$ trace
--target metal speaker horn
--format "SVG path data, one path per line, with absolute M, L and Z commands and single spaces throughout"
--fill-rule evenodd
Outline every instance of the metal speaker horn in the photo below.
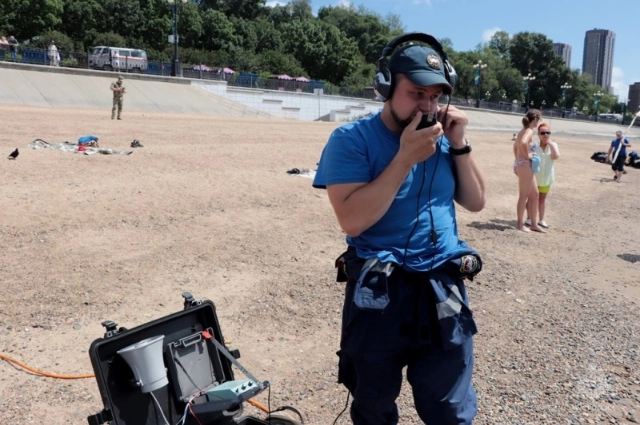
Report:
M 164 335 L 160 335 L 143 340 L 117 351 L 117 352 L 127 363 L 133 372 L 136 382 L 144 394 L 166 386 L 168 383 L 167 373 L 164 365 L 162 353 Z

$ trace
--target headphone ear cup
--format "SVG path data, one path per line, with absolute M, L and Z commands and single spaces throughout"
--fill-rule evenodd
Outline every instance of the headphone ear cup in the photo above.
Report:
M 387 100 L 390 94 L 391 88 L 391 77 L 389 69 L 381 69 L 376 72 L 374 80 L 374 88 L 380 98 L 380 100 L 385 101 Z
M 444 63 L 446 73 L 446 77 L 450 84 L 453 90 L 455 87 L 457 83 L 458 77 L 456 72 L 452 65 L 450 64 L 448 60 L 447 59 Z

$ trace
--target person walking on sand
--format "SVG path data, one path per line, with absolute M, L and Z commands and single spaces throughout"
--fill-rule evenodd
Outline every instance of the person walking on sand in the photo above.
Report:
M 616 133 L 616 138 L 612 140 L 611 144 L 607 153 L 607 162 L 612 164 L 612 169 L 615 173 L 613 180 L 620 183 L 624 170 L 624 164 L 627 156 L 626 149 L 627 147 L 631 147 L 631 144 L 627 138 L 623 136 L 622 131 L 618 130 Z M 616 154 L 618 150 L 617 157 L 613 158 Z
M 546 229 L 550 226 L 544 221 L 546 206 L 546 199 L 552 185 L 555 181 L 554 168 L 555 161 L 560 158 L 559 148 L 557 143 L 551 140 L 551 134 L 550 125 L 543 123 L 538 126 L 538 137 L 540 142 L 536 149 L 536 153 L 540 158 L 541 162 L 539 171 L 535 175 L 539 194 L 538 199 L 538 206 L 539 218 L 538 225 Z M 531 226 L 531 220 L 529 216 L 525 222 L 527 226 Z
M 113 93 L 113 104 L 111 118 L 112 120 L 116 118 L 116 110 L 117 112 L 117 119 L 121 121 L 121 114 L 123 106 L 123 97 L 126 92 L 125 87 L 121 84 L 123 84 L 123 77 L 119 76 L 116 82 L 112 83 L 110 88 Z
M 542 118 L 540 110 L 530 109 L 522 119 L 523 127 L 517 135 L 513 148 L 515 159 L 513 167 L 514 171 L 518 178 L 519 188 L 519 195 L 517 203 L 517 218 L 516 229 L 525 232 L 535 231 L 545 233 L 544 229 L 538 225 L 536 219 L 538 215 L 538 192 L 535 174 L 540 169 L 540 158 L 536 153 L 537 145 L 533 139 L 533 129 L 537 127 Z M 532 217 L 532 224 L 530 229 L 525 226 L 525 209 L 528 210 L 529 217 Z

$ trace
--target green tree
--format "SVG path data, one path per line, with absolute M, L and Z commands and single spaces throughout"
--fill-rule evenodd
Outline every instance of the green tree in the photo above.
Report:
M 63 19 L 59 29 L 75 41 L 75 46 L 77 50 L 83 51 L 88 48 L 93 36 L 92 30 L 95 30 L 97 26 L 97 20 L 103 15 L 103 10 L 99 1 L 95 0 L 64 0 Z
M 277 51 L 281 52 L 283 48 L 283 44 L 281 34 L 274 25 L 269 22 L 266 18 L 259 18 L 253 22 L 257 40 L 255 46 L 256 54 L 265 51 Z
M 98 32 L 114 32 L 126 38 L 124 39 L 141 37 L 144 33 L 145 27 L 143 23 L 148 21 L 148 17 L 144 16 L 141 10 L 139 0 L 102 0 L 103 14 L 96 20 Z
M 11 14 L 12 21 L 8 22 L 8 26 L 13 28 L 15 34 L 18 38 L 27 39 L 38 35 L 46 31 L 50 31 L 56 29 L 61 25 L 64 7 L 63 0 L 31 0 L 27 1 L 9 0 L 10 4 L 15 8 Z
M 226 15 L 221 12 L 210 9 L 203 13 L 202 19 L 203 21 L 203 48 L 210 50 L 228 50 L 236 46 L 236 37 L 233 24 Z
M 354 41 L 349 39 L 336 27 L 320 20 L 297 21 L 282 25 L 283 38 L 286 52 L 294 55 L 309 73 L 312 79 L 328 81 L 338 85 L 343 78 L 349 75 L 357 68 L 358 58 L 358 50 Z
M 293 56 L 285 54 L 279 51 L 267 50 L 258 55 L 257 64 L 259 70 L 269 70 L 269 75 L 274 74 L 278 75 L 283 74 L 287 74 L 293 76 L 303 76 L 307 73 L 302 66 Z
M 92 41 L 91 46 L 107 46 L 122 47 L 126 47 L 127 43 L 123 36 L 112 32 L 105 33 L 98 33 Z
M 4 0 L 0 2 L 0 34 L 9 36 L 10 35 L 17 35 L 16 30 L 14 24 L 16 20 L 17 2 L 19 0 Z
M 549 106 L 561 99 L 561 91 L 560 87 L 570 76 L 571 72 L 564 64 L 561 58 L 554 53 L 552 41 L 542 34 L 538 33 L 521 32 L 514 35 L 509 46 L 509 54 L 512 65 L 524 76 L 530 73 L 536 78 L 529 85 L 529 95 L 535 106 L 539 108 L 543 101 Z
M 496 52 L 501 59 L 506 60 L 510 60 L 510 52 L 511 40 L 508 33 L 505 31 L 497 31 L 491 38 L 488 44 L 488 47 Z
M 364 63 L 360 63 L 360 65 L 354 72 L 347 76 L 343 79 L 342 84 L 343 85 L 350 88 L 356 88 L 371 87 L 373 83 L 374 78 L 377 67 L 372 64 Z
M 268 9 L 266 19 L 272 24 L 277 27 L 285 23 L 290 23 L 293 19 L 291 8 L 289 4 L 283 5 L 278 4 Z
M 224 13 L 228 16 L 233 16 L 250 20 L 255 19 L 261 16 L 265 16 L 268 12 L 266 6 L 266 0 L 220 0 L 213 2 L 217 5 L 216 8 Z
M 391 36 L 397 36 L 405 32 L 405 28 L 401 21 L 400 16 L 392 13 L 389 13 L 384 17 L 383 22 L 389 30 Z
M 335 26 L 349 38 L 356 41 L 359 51 L 368 59 L 372 57 L 371 44 L 373 40 L 376 45 L 373 49 L 378 51 L 375 53 L 373 61 L 377 60 L 383 47 L 393 38 L 389 29 L 378 15 L 369 11 L 363 7 L 357 9 L 352 5 L 347 7 L 343 6 L 333 7 L 322 7 L 318 13 L 318 19 Z M 383 45 L 380 41 L 385 40 Z M 380 47 L 379 51 L 376 47 Z
M 185 4 L 180 4 L 177 9 L 178 13 L 177 31 L 179 35 L 179 47 L 202 47 L 202 37 L 204 33 L 203 20 L 201 13 L 196 4 L 192 2 L 188 2 Z M 160 0 L 165 2 L 164 6 L 156 9 L 155 21 L 146 25 L 145 31 L 148 35 L 147 40 L 154 40 L 154 46 L 164 48 L 166 48 L 168 43 L 167 36 L 173 33 L 172 11 L 166 4 L 166 0 Z M 153 16 L 153 11 L 150 9 L 150 15 Z
M 313 19 L 313 15 L 311 3 L 311 0 L 290 0 L 287 5 L 291 12 L 291 16 L 293 19 L 304 20 L 308 20 Z
M 74 51 L 74 42 L 70 37 L 63 33 L 59 31 L 48 31 L 43 33 L 39 36 L 37 40 L 34 40 L 29 43 L 29 47 L 32 48 L 47 49 L 51 41 L 55 41 L 56 46 L 59 52 L 69 52 Z
M 235 39 L 239 46 L 245 50 L 254 52 L 255 47 L 257 44 L 258 38 L 254 23 L 246 20 L 242 18 L 232 17 L 231 16 L 230 20 L 233 25 L 234 29 Z

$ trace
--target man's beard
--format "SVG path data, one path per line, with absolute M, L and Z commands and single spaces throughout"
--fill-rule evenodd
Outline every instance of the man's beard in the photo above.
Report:
M 393 119 L 398 126 L 403 130 L 412 122 L 415 117 L 416 113 L 413 113 L 410 117 L 405 119 L 401 119 L 393 107 L 392 103 L 390 103 L 390 113 Z

